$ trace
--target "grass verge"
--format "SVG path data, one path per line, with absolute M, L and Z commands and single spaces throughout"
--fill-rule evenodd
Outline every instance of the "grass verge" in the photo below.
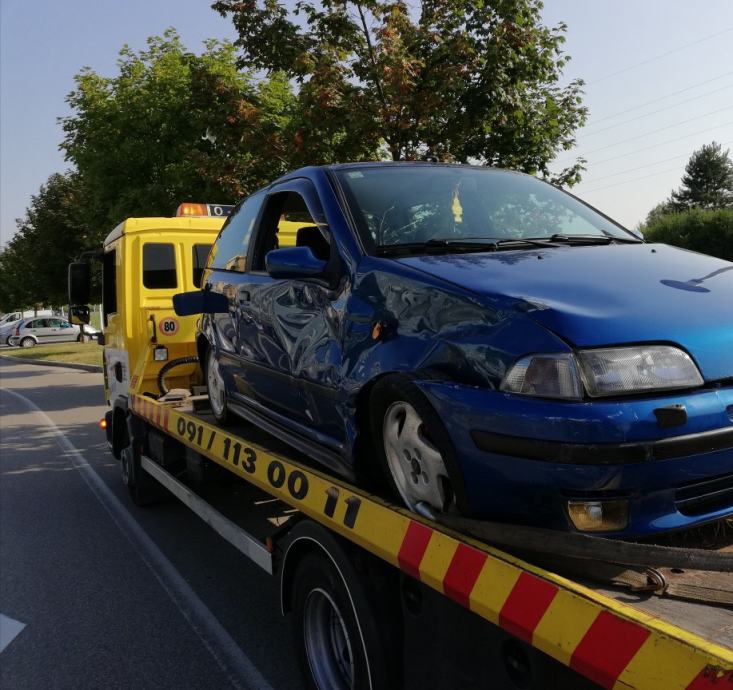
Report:
M 83 343 L 70 342 L 66 343 L 39 345 L 29 348 L 12 347 L 0 349 L 0 354 L 25 359 L 50 360 L 50 361 L 80 363 L 101 366 L 103 348 L 95 342 Z

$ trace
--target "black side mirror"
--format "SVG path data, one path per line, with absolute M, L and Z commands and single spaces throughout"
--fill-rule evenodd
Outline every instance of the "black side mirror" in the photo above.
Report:
M 91 265 L 87 262 L 72 262 L 68 268 L 68 296 L 70 305 L 86 305 L 90 303 L 91 289 Z
M 69 321 L 73 324 L 82 326 L 90 323 L 90 308 L 86 305 L 74 305 L 69 307 Z

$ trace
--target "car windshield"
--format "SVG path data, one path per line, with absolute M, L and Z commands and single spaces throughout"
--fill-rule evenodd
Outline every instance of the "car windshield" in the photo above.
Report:
M 371 250 L 408 245 L 439 243 L 458 246 L 462 241 L 475 243 L 558 238 L 607 238 L 629 241 L 637 239 L 632 234 L 566 193 L 533 177 L 501 170 L 465 166 L 414 164 L 410 165 L 347 167 L 336 171 L 365 244 Z

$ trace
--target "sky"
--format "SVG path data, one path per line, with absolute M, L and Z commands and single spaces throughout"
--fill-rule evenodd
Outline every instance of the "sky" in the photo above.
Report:
M 690 153 L 713 139 L 733 149 L 733 0 L 708 0 L 692 3 L 687 0 L 545 0 L 544 19 L 547 24 L 567 23 L 565 51 L 572 57 L 563 79 L 583 78 L 590 117 L 573 152 L 558 155 L 558 164 L 580 154 L 588 160 L 583 182 L 571 191 L 628 227 L 635 227 L 652 207 L 678 186 Z M 146 38 L 174 26 L 190 50 L 199 51 L 205 37 L 235 38 L 232 23 L 210 9 L 211 0 L 0 0 L 0 244 L 6 243 L 15 232 L 15 219 L 22 216 L 32 196 L 49 175 L 69 168 L 58 148 L 63 133 L 56 119 L 69 113 L 64 97 L 74 88 L 73 76 L 85 65 L 106 76 L 115 75 L 118 50 L 126 43 L 134 49 L 144 48 Z

